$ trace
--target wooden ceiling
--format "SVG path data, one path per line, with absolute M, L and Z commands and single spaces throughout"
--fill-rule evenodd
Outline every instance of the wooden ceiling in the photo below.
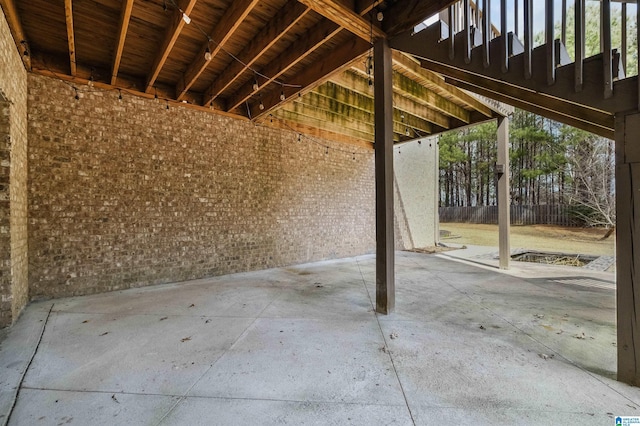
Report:
M 373 90 L 369 68 L 372 41 L 380 37 L 392 37 L 412 28 L 452 2 L 443 0 L 68 0 L 0 0 L 2 7 L 27 68 L 34 72 L 82 83 L 91 81 L 98 87 L 117 88 L 139 95 L 176 101 L 262 122 L 268 120 L 278 126 L 339 141 L 369 146 L 373 140 Z M 394 131 L 396 140 L 401 141 L 483 121 L 497 116 L 490 104 L 446 83 L 438 74 L 420 68 L 419 62 L 404 54 L 394 51 Z

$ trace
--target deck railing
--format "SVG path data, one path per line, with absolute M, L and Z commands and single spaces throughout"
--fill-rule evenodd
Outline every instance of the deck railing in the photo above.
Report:
M 603 63 L 604 98 L 611 98 L 613 91 L 613 81 L 637 74 L 638 67 L 638 4 L 607 0 L 596 1 L 578 0 L 536 0 L 534 9 L 534 0 L 461 0 L 440 13 L 439 19 L 447 24 L 449 33 L 446 41 L 449 45 L 449 53 L 451 60 L 461 48 L 454 45 L 461 42 L 465 61 L 470 62 L 472 48 L 482 46 L 483 65 L 487 68 L 496 57 L 495 52 L 491 55 L 489 49 L 496 45 L 490 41 L 505 34 L 498 43 L 500 53 L 497 57 L 504 72 L 509 69 L 509 58 L 515 54 L 524 53 L 524 77 L 530 79 L 532 75 L 532 50 L 539 45 L 545 46 L 547 84 L 555 84 L 556 68 L 569 62 L 575 62 L 575 91 L 581 91 L 584 79 L 584 66 L 587 56 L 602 55 Z M 587 35 L 593 36 L 595 30 L 599 41 L 599 46 L 585 46 Z M 593 28 L 591 21 L 587 29 L 587 18 L 592 19 L 595 8 L 598 14 L 598 29 Z M 521 46 L 516 52 L 513 47 L 514 37 Z M 572 43 L 574 47 L 567 52 L 566 46 Z

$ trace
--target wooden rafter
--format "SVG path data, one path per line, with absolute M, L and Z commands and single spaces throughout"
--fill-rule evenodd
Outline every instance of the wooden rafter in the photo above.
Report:
M 183 13 L 188 16 L 192 11 L 197 1 L 198 0 L 184 0 L 178 4 L 180 8 L 174 10 L 170 24 L 166 31 L 161 47 L 156 56 L 153 63 L 149 74 L 147 80 L 145 92 L 150 94 L 161 71 L 183 28 L 186 23 L 183 17 Z M 179 9 L 183 11 L 182 13 Z
M 394 70 L 393 73 L 393 80 L 394 92 L 399 93 L 404 97 L 409 98 L 418 103 L 432 108 L 441 113 L 458 119 L 466 123 L 470 123 L 470 112 L 459 105 L 417 82 Z M 357 68 L 353 68 L 347 73 L 342 76 L 354 79 L 353 84 L 357 87 L 365 87 L 369 85 L 364 70 Z M 445 85 L 444 80 L 441 84 Z
M 125 0 L 123 4 L 120 18 L 119 27 L 120 29 L 114 55 L 111 74 L 111 84 L 115 85 L 117 80 L 117 76 L 121 60 L 129 24 L 133 6 L 134 0 Z
M 366 41 L 371 41 L 381 37 L 385 37 L 385 33 L 377 25 L 373 25 L 371 21 L 364 18 L 353 10 L 342 3 L 334 0 L 299 0 L 317 13 L 334 22 L 343 28 Z
M 281 100 L 279 91 L 273 91 L 261 100 L 262 104 L 262 109 L 257 102 L 250 106 L 251 117 L 258 118 L 267 114 L 284 102 L 288 98 L 313 89 L 327 80 L 330 76 L 348 69 L 354 61 L 359 60 L 362 55 L 368 51 L 370 47 L 370 43 L 365 41 L 360 38 L 352 35 L 350 38 L 335 49 L 328 52 L 316 63 L 309 65 L 297 74 L 295 84 L 299 86 L 286 93 L 285 100 Z
M 493 112 L 490 107 L 472 95 L 452 85 L 446 83 L 443 77 L 436 73 L 421 67 L 418 61 L 399 51 L 393 51 L 393 58 L 394 65 L 399 67 L 412 79 L 422 83 L 433 90 L 454 98 L 488 117 L 493 117 Z
M 65 0 L 65 15 L 67 34 L 68 48 L 70 64 L 70 75 L 75 77 L 76 73 L 76 61 L 75 40 L 73 20 L 72 0 Z
M 237 55 L 240 61 L 233 61 L 216 79 L 206 93 L 205 105 L 209 103 L 217 97 L 234 82 L 243 72 L 252 67 L 255 62 L 305 16 L 310 12 L 310 9 L 296 0 L 289 0 L 288 2 L 266 26 L 255 36 L 251 42 L 241 53 Z
M 273 120 L 269 120 L 267 124 L 263 122 L 265 126 L 273 127 L 287 130 L 333 141 L 373 150 L 373 145 L 369 137 L 365 138 L 362 138 L 346 135 L 342 132 L 336 132 L 312 126 L 285 118 L 286 114 L 276 113 Z M 333 154 L 325 154 L 329 156 Z
M 374 106 L 374 99 L 358 93 L 354 92 L 330 82 L 327 82 L 310 92 L 304 95 L 301 100 L 297 102 L 312 106 L 321 110 L 336 112 L 341 115 L 361 120 L 368 120 L 373 124 Z M 393 109 L 393 116 L 394 122 L 402 134 L 406 131 L 406 126 L 419 130 L 424 133 L 433 133 L 433 125 L 427 121 L 421 118 L 411 114 L 403 114 L 399 109 Z
M 442 128 L 446 129 L 450 128 L 450 121 L 448 116 L 432 109 L 411 99 L 404 97 L 398 93 L 394 93 L 393 98 L 394 107 L 404 112 L 424 119 Z M 359 93 L 367 95 L 372 92 L 367 80 L 351 72 L 330 76 L 329 81 Z
M 228 10 L 227 10 L 214 30 L 209 37 L 214 43 L 205 42 L 201 48 L 194 61 L 185 72 L 182 80 L 178 81 L 176 88 L 177 99 L 182 100 L 189 89 L 196 81 L 209 64 L 209 61 L 205 57 L 206 49 L 210 49 L 211 57 L 215 57 L 233 35 L 240 25 L 253 9 L 259 2 L 259 0 L 234 0 Z
M 265 81 L 261 79 L 259 82 L 261 88 L 273 82 L 290 69 L 316 50 L 319 47 L 332 38 L 341 31 L 341 27 L 326 19 L 324 19 L 307 32 L 305 36 L 300 38 L 280 57 L 262 68 L 260 72 L 264 75 L 269 76 L 269 79 Z M 228 111 L 233 111 L 245 103 L 256 92 L 253 88 L 253 81 L 249 81 L 240 88 L 228 101 Z
M 27 69 L 31 69 L 31 61 L 26 36 L 22 24 L 13 0 L 0 0 L 0 6 L 1 6 L 8 23 L 17 48 L 21 55 Z
M 570 114 L 564 111 L 569 111 L 573 109 L 567 105 L 563 107 L 559 104 L 555 105 L 555 108 L 544 102 L 537 102 L 528 100 L 515 94 L 508 95 L 495 89 L 489 89 L 462 81 L 446 78 L 451 83 L 456 84 L 463 88 L 514 106 L 534 113 L 556 121 L 562 122 L 577 128 L 611 139 L 614 137 L 614 119 L 613 115 L 609 116 L 608 124 L 603 119 L 596 123 L 587 119 L 582 118 L 579 114 Z

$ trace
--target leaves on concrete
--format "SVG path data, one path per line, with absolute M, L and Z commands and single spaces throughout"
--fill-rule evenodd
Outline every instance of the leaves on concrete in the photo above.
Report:
M 553 354 L 548 355 L 543 353 L 539 353 L 538 356 L 544 360 L 546 360 L 553 359 L 555 355 Z
M 194 305 L 193 303 L 189 305 L 189 308 L 191 308 L 195 307 L 195 303 Z
M 390 334 L 390 338 L 393 339 L 394 339 L 398 338 L 398 334 L 394 332 L 393 332 Z
M 165 316 L 165 317 L 160 318 L 160 321 L 163 321 L 169 318 Z
M 109 334 L 108 330 L 107 332 L 105 332 L 99 335 L 100 336 L 104 336 L 108 334 Z
M 577 339 L 583 340 L 586 339 L 585 333 L 583 332 L 580 333 L 575 335 L 574 337 Z
M 191 340 L 191 336 L 183 338 L 182 337 L 181 342 L 191 341 L 189 340 Z
M 114 393 L 111 398 L 112 400 L 119 404 L 120 403 L 116 397 Z
M 478 327 L 482 330 L 483 330 L 487 329 L 482 325 L 481 325 Z

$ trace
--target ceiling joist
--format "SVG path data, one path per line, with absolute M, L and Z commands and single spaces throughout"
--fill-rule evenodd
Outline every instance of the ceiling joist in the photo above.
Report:
M 183 13 L 187 16 L 192 12 L 197 0 L 185 0 L 179 3 L 179 9 L 174 9 L 169 27 L 166 31 L 161 47 L 154 60 L 147 80 L 145 92 L 150 93 L 153 91 L 156 80 L 168 58 L 186 22 Z
M 74 31 L 73 19 L 72 0 L 65 0 L 64 4 L 65 8 L 65 16 L 67 35 L 68 49 L 70 65 L 70 75 L 75 77 L 77 68 L 76 65 L 75 36 Z
M 208 40 L 203 44 L 199 52 L 187 70 L 185 71 L 183 79 L 179 80 L 176 86 L 176 98 L 181 101 L 186 93 L 197 80 L 208 65 L 210 61 L 205 58 L 205 53 L 209 50 L 211 58 L 215 57 L 224 47 L 237 29 L 253 9 L 259 2 L 259 0 L 234 0 L 210 35 Z
M 117 77 L 121 61 L 130 20 L 133 7 L 134 0 L 125 0 L 123 4 L 120 19 L 118 37 L 116 46 L 114 56 L 111 74 L 111 84 L 115 85 L 117 81 Z
M 211 86 L 206 92 L 207 97 L 203 103 L 208 104 L 217 97 L 232 84 L 246 71 L 252 67 L 257 60 L 261 57 L 293 27 L 304 17 L 310 12 L 310 9 L 296 0 L 290 0 L 269 23 L 253 39 L 250 43 L 241 53 L 237 55 L 239 61 L 234 61 L 216 78 Z
M 300 0 L 300 1 L 319 14 L 330 20 L 355 35 L 366 41 L 371 42 L 379 38 L 385 37 L 385 33 L 377 26 L 377 21 L 374 25 L 372 16 L 367 20 L 353 10 L 338 1 L 332 0 Z
M 26 68 L 31 70 L 31 55 L 29 50 L 26 36 L 19 16 L 13 0 L 0 0 L 0 5 L 4 13 L 8 23 L 17 48 L 20 53 Z

